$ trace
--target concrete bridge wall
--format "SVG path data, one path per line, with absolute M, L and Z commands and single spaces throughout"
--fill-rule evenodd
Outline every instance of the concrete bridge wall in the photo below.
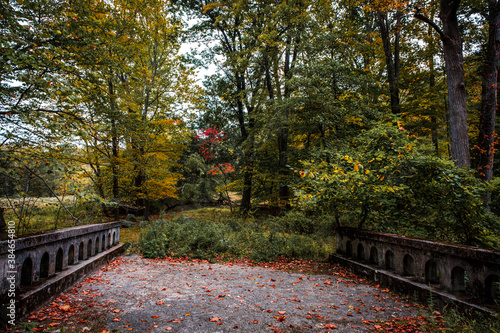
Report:
M 482 303 L 493 303 L 500 298 L 499 286 L 500 276 L 500 252 L 471 247 L 454 245 L 426 240 L 351 228 L 339 228 L 337 235 L 337 253 L 347 258 L 389 271 L 414 281 L 430 285 L 435 289 L 466 297 L 471 300 Z
M 11 281 L 15 282 L 15 289 L 35 284 L 44 278 L 48 278 L 63 270 L 67 269 L 69 265 L 74 265 L 118 244 L 120 236 L 120 222 L 112 222 L 110 223 L 73 227 L 39 235 L 15 239 L 14 247 L 15 267 L 10 266 L 9 257 L 9 245 L 8 240 L 0 242 L 0 296 L 5 296 L 11 287 Z

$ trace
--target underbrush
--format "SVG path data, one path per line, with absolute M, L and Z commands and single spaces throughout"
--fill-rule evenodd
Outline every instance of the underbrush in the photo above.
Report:
M 148 224 L 141 228 L 139 243 L 140 252 L 146 257 L 155 258 L 188 256 L 196 259 L 219 260 L 247 257 L 255 261 L 270 261 L 282 258 L 291 259 L 310 259 L 325 260 L 334 249 L 334 220 L 327 216 L 319 216 L 309 217 L 301 212 L 289 212 L 282 217 L 245 218 L 235 215 L 224 209 L 206 208 L 197 210 L 168 219 L 162 218 Z

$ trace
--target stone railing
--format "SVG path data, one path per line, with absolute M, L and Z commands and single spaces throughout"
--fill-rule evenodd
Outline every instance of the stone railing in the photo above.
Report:
M 337 235 L 337 254 L 377 269 L 384 270 L 404 277 L 412 281 L 428 285 L 436 290 L 440 290 L 481 303 L 493 303 L 499 299 L 500 264 L 500 252 L 471 247 L 447 244 L 423 239 L 413 238 L 377 232 L 350 228 L 339 228 Z
M 70 265 L 74 265 L 110 248 L 118 244 L 120 235 L 120 221 L 102 224 L 88 225 L 69 228 L 43 234 L 15 239 L 14 249 L 15 267 L 10 266 L 13 261 L 9 262 L 9 244 L 7 240 L 0 242 L 0 296 L 6 294 L 14 285 L 16 289 L 35 284 L 40 281 L 51 277 L 64 270 Z

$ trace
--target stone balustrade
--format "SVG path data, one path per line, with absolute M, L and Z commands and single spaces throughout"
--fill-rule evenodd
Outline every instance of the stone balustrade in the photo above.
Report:
M 337 235 L 337 254 L 372 267 L 399 275 L 416 282 L 428 285 L 434 289 L 465 297 L 475 302 L 493 304 L 499 300 L 500 262 L 500 252 L 471 247 L 449 244 L 427 240 L 351 228 L 339 228 Z
M 30 286 L 53 276 L 67 268 L 92 257 L 118 244 L 120 236 L 120 222 L 106 223 L 73 227 L 43 234 L 15 239 L 14 253 L 15 261 L 15 269 L 9 265 L 9 244 L 7 240 L 0 242 L 0 296 L 5 294 L 12 289 L 12 282 L 14 282 L 16 290 L 26 286 Z

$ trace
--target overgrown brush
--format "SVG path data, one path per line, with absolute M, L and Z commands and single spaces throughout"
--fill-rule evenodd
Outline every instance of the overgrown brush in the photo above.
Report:
M 291 212 L 282 217 L 271 217 L 260 219 L 247 218 L 245 219 L 216 211 L 212 209 L 212 215 L 208 214 L 203 210 L 191 215 L 205 217 L 204 220 L 180 216 L 171 220 L 161 219 L 146 225 L 141 231 L 139 246 L 142 255 L 149 258 L 161 258 L 169 255 L 176 256 L 188 256 L 194 258 L 204 259 L 248 257 L 256 261 L 268 261 L 283 258 L 296 259 L 300 258 L 317 259 L 324 260 L 333 249 L 333 234 L 332 219 L 325 217 L 310 218 L 299 212 Z

